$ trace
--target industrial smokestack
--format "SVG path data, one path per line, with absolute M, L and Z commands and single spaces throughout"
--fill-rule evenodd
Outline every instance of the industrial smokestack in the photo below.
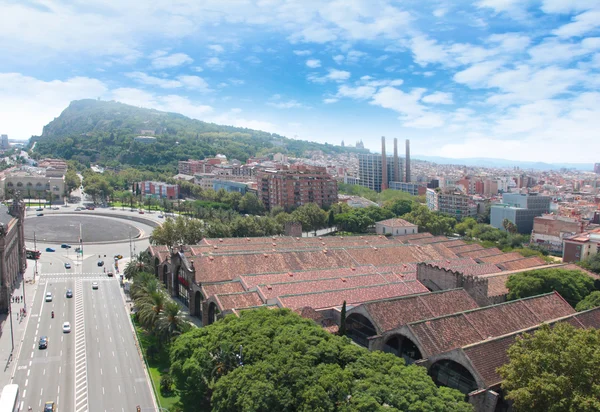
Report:
M 410 140 L 406 138 L 406 146 L 405 161 L 406 165 L 405 182 L 407 182 L 407 183 L 411 182 L 410 161 Z
M 387 189 L 388 185 L 387 162 L 385 143 L 385 138 L 386 137 L 382 136 L 382 174 L 381 191 L 383 191 Z
M 394 147 L 393 172 L 393 176 L 392 181 L 399 182 L 400 180 L 400 170 L 398 154 L 398 139 L 394 137 Z

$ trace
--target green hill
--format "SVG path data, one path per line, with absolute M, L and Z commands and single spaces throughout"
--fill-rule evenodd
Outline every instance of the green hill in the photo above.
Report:
M 245 162 L 248 157 L 278 152 L 301 157 L 307 150 L 321 150 L 326 153 L 338 153 L 352 150 L 366 152 L 363 150 L 291 139 L 267 132 L 203 122 L 178 114 L 136 107 L 117 102 L 86 99 L 74 101 L 56 118 L 44 127 L 42 135 L 31 137 L 30 146 L 36 141 L 35 156 L 49 156 L 78 161 L 87 165 L 95 163 L 112 168 L 127 166 L 157 171 L 175 171 L 178 160 L 201 159 L 219 154 Z M 147 131 L 152 131 L 157 140 L 153 143 L 142 143 L 134 141 L 135 136 L 152 133 Z

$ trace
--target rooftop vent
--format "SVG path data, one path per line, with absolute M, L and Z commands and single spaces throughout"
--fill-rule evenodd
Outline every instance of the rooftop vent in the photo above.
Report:
M 272 290 L 272 286 L 270 285 L 266 285 L 267 290 Z
M 340 280 L 345 283 L 346 281 L 347 283 L 347 279 L 345 278 L 341 278 Z
M 295 276 L 294 275 L 292 272 L 288 272 L 288 276 L 291 277 Z
M 219 242 L 223 242 L 223 239 L 221 238 L 220 237 Z

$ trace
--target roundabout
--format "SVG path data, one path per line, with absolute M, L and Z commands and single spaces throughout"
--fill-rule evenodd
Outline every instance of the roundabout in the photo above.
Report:
M 32 241 L 35 233 L 36 240 L 48 243 L 78 243 L 80 239 L 80 233 L 84 243 L 101 243 L 126 242 L 130 239 L 136 239 L 149 234 L 140 229 L 130 222 L 124 219 L 94 215 L 72 214 L 47 214 L 43 216 L 30 216 L 26 218 L 24 228 L 26 240 Z

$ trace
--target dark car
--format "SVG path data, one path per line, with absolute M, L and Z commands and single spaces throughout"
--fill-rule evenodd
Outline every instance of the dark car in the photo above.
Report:
M 46 252 L 55 252 L 55 249 L 53 248 L 48 247 L 47 249 L 46 247 Z
M 37 212 L 42 211 L 43 211 L 43 208 L 39 207 L 41 208 L 37 208 L 36 211 L 39 211 Z
M 71 264 L 69 263 L 65 263 L 64 265 L 65 269 L 71 269 Z
M 113 277 L 114 275 L 115 274 L 111 271 L 110 271 L 107 273 L 108 277 Z
M 48 338 L 45 336 L 41 336 L 39 342 L 39 349 L 46 349 L 48 346 Z
M 43 213 L 39 213 L 35 216 L 39 216 L 40 217 L 45 215 Z
M 68 249 L 72 248 L 71 247 L 71 245 L 67 244 L 61 244 L 61 248 Z
M 53 401 L 52 401 L 45 402 L 44 407 L 44 408 L 43 412 L 55 412 L 55 404 Z
M 100 268 L 102 266 L 104 265 L 104 261 L 100 260 L 99 260 L 97 264 Z
M 73 293 L 71 289 L 67 289 L 66 293 L 66 297 L 68 298 L 72 298 L 73 297 Z

